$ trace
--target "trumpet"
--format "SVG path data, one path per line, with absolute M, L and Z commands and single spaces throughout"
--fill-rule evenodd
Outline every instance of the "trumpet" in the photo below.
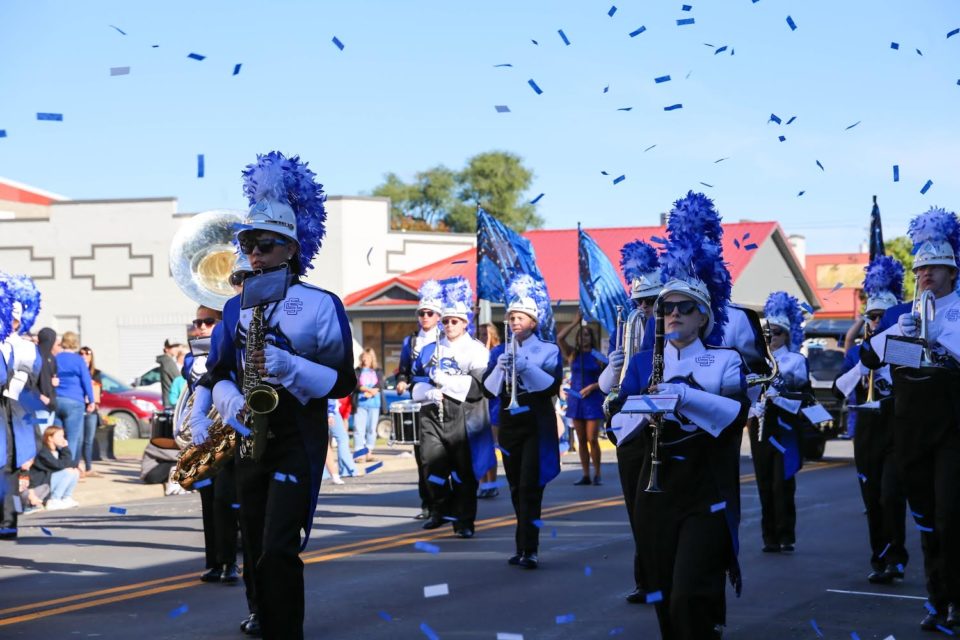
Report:
M 915 314 L 919 314 L 920 318 L 919 338 L 923 343 L 923 351 L 921 361 L 921 367 L 939 367 L 941 365 L 935 361 L 934 356 L 929 341 L 929 324 L 934 320 L 936 312 L 936 301 L 933 292 L 926 288 L 923 292 L 918 295 L 915 289 L 913 308 Z
M 509 334 L 510 364 L 510 375 L 505 383 L 509 388 L 510 398 L 510 402 L 507 408 L 508 411 L 512 411 L 520 407 L 517 398 L 517 373 L 516 366 L 517 348 L 515 335 L 509 331 L 509 321 L 504 319 L 504 330 L 505 336 Z
M 866 377 L 867 389 L 867 393 L 865 402 L 868 404 L 874 402 L 874 376 L 875 372 L 872 368 Z M 869 321 L 864 321 L 864 327 L 863 342 L 868 343 L 871 336 Z
M 437 387 L 439 389 L 441 385 L 436 381 L 436 373 L 442 365 L 441 352 L 441 341 L 444 334 L 438 324 L 435 350 L 433 355 L 434 365 L 434 383 Z M 440 424 L 442 425 L 444 418 L 443 398 L 442 397 L 438 403 L 438 419 Z

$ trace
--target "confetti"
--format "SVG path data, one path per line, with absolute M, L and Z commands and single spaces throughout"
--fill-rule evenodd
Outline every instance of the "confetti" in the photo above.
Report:
M 511 415 L 515 415 L 527 412 L 531 409 L 527 406 L 520 406 L 510 410 Z
M 714 161 L 714 164 L 719 163 L 728 159 L 730 158 L 728 157 L 724 157 Z
M 657 145 L 658 144 L 654 144 L 644 149 L 644 153 L 656 147 Z
M 127 35 L 125 31 L 121 30 L 119 27 L 112 25 L 107 25 L 114 29 L 122 35 Z
M 918 531 L 930 533 L 933 532 L 933 528 L 924 526 L 916 523 L 916 527 Z
M 778 418 L 778 424 L 783 428 L 788 431 L 792 431 L 793 429 L 790 425 L 785 422 L 782 418 Z
M 53 536 L 53 534 L 50 530 L 46 528 L 41 526 L 40 529 L 42 533 L 48 536 Z
M 625 175 L 620 175 L 620 176 L 616 178 L 613 180 L 613 184 L 615 185 L 625 180 Z
M 613 17 L 617 10 L 617 8 L 614 4 L 609 10 L 607 14 L 609 17 Z
M 278 481 L 279 482 L 284 482 L 287 478 L 286 474 L 279 472 L 275 472 L 274 476 L 274 480 Z
M 886 554 L 890 547 L 890 543 L 887 543 L 883 550 L 877 557 L 881 558 Z
M 784 142 L 786 140 L 785 136 L 781 135 L 777 137 L 780 142 Z
M 845 130 L 849 130 L 855 127 L 860 124 L 861 121 L 858 121 L 846 127 Z
M 636 36 L 646 31 L 646 27 L 644 26 L 640 26 L 640 27 L 633 31 L 628 34 L 631 38 Z
M 544 196 L 545 195 L 544 193 L 540 193 L 540 194 L 530 201 L 530 204 L 535 204 L 541 200 Z
M 391 615 L 385 611 L 379 611 L 378 614 L 379 617 L 388 622 L 392 621 L 393 619 Z
M 754 243 L 751 243 L 744 246 L 744 250 L 749 251 L 756 250 L 758 247 L 758 245 Z
M 625 628 L 621 627 L 617 627 L 615 628 L 610 630 L 609 634 L 608 635 L 610 636 L 619 635 L 623 633 Z
M 524 640 L 523 635 L 514 633 L 498 632 L 496 636 L 497 640 Z
M 365 468 L 365 474 L 369 474 L 379 469 L 383 466 L 383 462 L 378 462 Z
M 58 113 L 43 113 L 37 112 L 37 121 L 63 121 L 63 115 Z
M 605 171 L 601 171 L 601 174 L 607 176 L 605 175 L 609 175 L 609 173 Z
M 590 566 L 586 566 L 584 570 L 584 574 L 588 577 L 592 575 L 592 569 Z
M 413 545 L 415 549 L 426 552 L 432 554 L 439 554 L 440 550 L 439 546 L 425 542 L 421 541 L 417 541 Z
M 929 602 L 925 602 L 924 606 L 928 611 L 931 615 L 937 615 L 937 609 L 928 601 Z
M 441 584 L 425 586 L 423 589 L 424 597 L 427 598 L 437 597 L 449 595 L 448 583 L 443 583 Z
M 206 56 L 199 54 L 195 53 L 191 53 L 186 56 L 190 59 L 194 59 L 195 60 L 200 61 L 204 60 Z
M 695 19 L 693 18 L 686 18 L 684 19 L 680 19 L 676 20 L 676 22 L 677 26 L 681 26 L 690 25 L 695 23 Z
M 287 474 L 287 480 L 293 484 L 297 484 L 299 482 L 298 481 L 295 475 L 291 474 Z
M 571 44 L 569 40 L 562 29 L 561 28 L 558 32 L 558 33 L 565 45 L 568 46 Z
M 819 160 L 816 160 L 816 163 L 819 168 L 823 171 L 825 171 L 824 167 L 822 164 Z
M 601 92 L 605 94 L 609 92 L 609 85 L 606 85 L 603 90 L 603 91 Z
M 721 502 L 711 505 L 711 513 L 715 513 L 724 510 L 726 507 L 726 501 L 721 501 Z
M 242 66 L 242 63 L 237 63 L 234 67 L 232 75 L 234 75 L 235 76 L 239 74 Z
M 671 111 L 679 109 L 682 109 L 682 103 L 677 103 L 679 104 L 669 105 L 671 106 L 664 107 L 664 111 Z
M 671 76 L 669 75 L 663 75 L 665 76 L 656 77 L 655 79 L 655 83 L 662 83 L 671 81 Z
M 797 197 L 800 197 L 805 194 L 805 190 L 801 190 L 803 191 L 798 192 Z
M 435 475 L 431 474 L 428 478 L 428 482 L 441 486 L 446 485 L 446 480 Z
M 363 447 L 353 453 L 353 457 L 355 460 L 360 457 L 368 454 L 369 453 L 369 449 L 367 447 Z
M 893 181 L 895 182 L 899 182 L 899 166 L 897 165 L 893 165 Z
M 204 154 L 197 154 L 197 178 L 204 178 Z
M 789 125 L 795 121 L 797 117 L 798 116 L 793 116 L 784 124 Z
M 851 632 L 851 640 L 860 640 L 860 639 L 859 635 L 855 632 Z
M 531 39 L 531 41 L 534 45 L 538 46 L 540 44 L 535 40 Z
M 239 510 L 241 506 L 239 503 L 232 503 L 230 507 L 234 510 Z
M 685 456 L 679 455 L 673 455 L 672 458 L 679 461 L 684 461 L 686 460 Z
M 926 193 L 930 188 L 933 184 L 933 181 L 928 179 L 920 191 L 921 194 L 926 194 Z
M 130 71 L 130 66 L 124 67 L 110 67 L 110 77 L 114 76 L 129 75 Z
M 960 34 L 960 28 L 957 28 L 947 33 L 946 38 L 950 39 L 949 38 L 955 35 Z
M 716 55 L 725 51 L 728 49 L 728 45 L 723 45 L 715 50 L 714 55 Z
M 890 48 L 894 50 L 898 50 L 900 45 L 896 42 L 891 42 L 890 47 Z
M 786 450 L 785 447 L 778 442 L 775 437 L 771 436 L 768 441 L 771 445 L 781 453 L 785 453 Z
M 709 188 L 713 188 L 714 186 L 714 185 L 703 182 L 700 182 L 700 184 L 704 186 Z
M 954 632 L 950 629 L 942 625 L 937 625 L 937 629 L 939 630 L 943 633 L 947 635 L 952 636 L 954 635 Z
M 623 111 L 628 112 L 632 110 L 632 107 L 627 107 L 623 108 L 619 108 L 616 110 L 620 111 Z
M 916 53 L 921 56 L 923 56 L 921 50 L 917 49 L 915 49 Z
M 512 69 L 513 65 L 510 63 L 504 63 L 500 64 L 494 65 L 494 68 L 511 67 Z
M 6 130 L 0 129 L 0 138 L 4 138 L 7 137 L 7 133 Z
M 645 598 L 645 602 L 648 604 L 659 602 L 663 600 L 663 596 L 661 591 L 657 591 L 646 594 Z
M 345 45 L 340 41 L 338 37 L 334 36 L 332 39 L 332 43 L 341 51 L 343 51 L 345 47 Z
M 777 123 L 778 125 L 782 123 L 781 118 L 780 118 L 775 114 L 771 114 L 768 123 L 772 121 L 773 122 Z
M 499 450 L 502 455 L 505 456 L 509 457 L 510 453 L 502 447 L 500 445 L 496 445 L 496 449 Z
M 693 6 L 684 4 L 681 8 L 682 11 L 688 12 L 693 8 L 691 7 Z
M 510 113 L 511 111 L 508 105 L 495 105 L 495 109 L 497 113 Z
M 541 89 L 533 79 L 529 79 L 528 83 L 533 90 L 540 96 L 543 92 Z
M 815 620 L 811 618 L 810 623 L 814 631 L 819 638 L 823 638 L 824 637 Z
M 468 260 L 467 260 L 463 259 L 465 260 L 460 260 L 452 261 L 451 264 L 467 264 L 468 262 Z
M 113 506 L 109 507 L 109 513 L 112 513 L 122 515 L 126 514 L 127 511 L 126 508 L 125 508 Z
M 196 489 L 200 489 L 212 485 L 212 479 L 207 478 L 205 479 L 194 483 L 193 488 Z
M 531 522 L 535 527 L 539 529 L 543 527 L 545 522 L 541 519 L 536 519 Z
M 425 622 L 421 622 L 420 629 L 429 640 L 439 640 L 439 637 Z
M 787 15 L 786 21 L 791 30 L 794 31 L 798 28 L 797 27 L 794 21 L 791 16 Z
M 188 606 L 185 604 L 183 604 L 173 610 L 168 614 L 171 619 L 176 618 L 182 615 L 188 611 Z
M 570 613 L 572 614 L 567 614 L 556 616 L 555 621 L 556 619 L 556 624 L 564 624 L 574 622 L 575 618 L 574 614 Z
M 837 291 L 843 287 L 843 283 L 841 282 L 837 282 L 833 287 L 829 293 L 833 293 Z

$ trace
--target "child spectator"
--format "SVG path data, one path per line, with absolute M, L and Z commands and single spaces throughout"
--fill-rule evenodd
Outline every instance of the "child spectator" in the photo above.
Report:
M 46 510 L 57 510 L 78 507 L 79 503 L 71 497 L 79 477 L 79 471 L 75 465 L 62 428 L 55 426 L 50 426 L 44 431 L 41 448 L 34 461 L 34 466 L 37 470 L 45 473 L 45 479 L 39 484 L 50 484 L 50 496 L 46 504 Z

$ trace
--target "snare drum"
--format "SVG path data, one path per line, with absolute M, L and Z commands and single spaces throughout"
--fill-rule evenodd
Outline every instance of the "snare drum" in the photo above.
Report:
M 419 445 L 420 419 L 419 412 L 421 408 L 421 403 L 408 400 L 391 403 L 389 407 L 392 423 L 392 433 L 387 445 L 402 444 Z

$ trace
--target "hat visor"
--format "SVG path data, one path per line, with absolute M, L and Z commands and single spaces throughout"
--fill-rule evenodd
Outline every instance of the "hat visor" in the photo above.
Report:
M 946 257 L 937 257 L 926 259 L 921 258 L 915 259 L 912 269 L 915 274 L 919 268 L 926 266 L 931 266 L 940 265 L 950 267 L 957 270 L 957 264 L 955 258 L 944 256 Z
M 253 222 L 247 222 L 239 227 L 237 234 L 238 239 L 243 234 L 252 231 L 269 231 L 278 234 L 299 244 L 295 229 L 292 230 L 284 224 L 272 221 L 257 221 Z
M 631 299 L 635 300 L 658 296 L 662 290 L 662 286 L 658 285 L 656 286 L 641 288 L 637 288 L 631 292 Z

